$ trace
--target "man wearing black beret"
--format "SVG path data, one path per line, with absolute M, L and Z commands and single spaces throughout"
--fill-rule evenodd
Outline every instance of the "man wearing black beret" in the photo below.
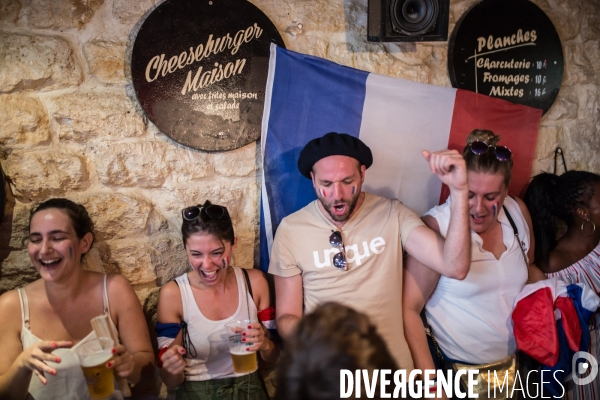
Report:
M 468 216 L 468 192 L 466 166 L 462 156 L 454 150 L 444 150 L 433 153 L 422 151 L 431 169 L 450 189 L 452 197 L 452 209 L 450 227 L 445 239 L 425 225 L 416 214 L 396 199 L 387 199 L 361 190 L 366 171 L 373 163 L 372 151 L 359 139 L 347 134 L 331 132 L 308 143 L 300 153 L 298 167 L 301 174 L 312 180 L 318 199 L 283 219 L 277 230 L 272 248 L 269 272 L 275 275 L 277 324 L 279 333 L 286 340 L 303 314 L 311 311 L 318 305 L 327 301 L 336 301 L 369 315 L 401 369 L 413 370 L 413 362 L 404 336 L 402 310 L 402 260 L 404 251 L 439 273 L 454 278 L 463 279 L 468 272 L 470 261 L 470 234 Z

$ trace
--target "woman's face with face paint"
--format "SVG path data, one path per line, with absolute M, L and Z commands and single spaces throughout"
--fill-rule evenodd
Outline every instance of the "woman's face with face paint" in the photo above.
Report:
M 499 212 L 507 195 L 507 188 L 504 182 L 504 176 L 501 174 L 491 174 L 469 171 L 468 176 L 470 228 L 475 232 L 479 234 L 483 233 L 492 227 L 496 221 Z
M 236 244 L 232 245 L 228 241 L 223 241 L 211 234 L 199 232 L 189 236 L 186 242 L 186 252 L 191 266 L 197 273 L 203 283 L 209 286 L 213 285 L 225 278 L 227 267 L 231 262 L 231 257 Z
M 28 253 L 34 266 L 43 279 L 47 281 L 58 281 L 62 277 L 68 277 L 74 268 L 80 268 L 81 256 L 89 250 L 93 239 L 91 234 L 87 233 L 82 239 L 78 238 L 68 215 L 59 209 L 51 208 L 36 213 L 32 216 L 29 232 Z

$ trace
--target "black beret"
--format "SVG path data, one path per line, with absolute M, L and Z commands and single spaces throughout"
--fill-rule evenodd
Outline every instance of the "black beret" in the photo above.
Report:
M 307 178 L 311 179 L 310 173 L 314 164 L 323 158 L 335 155 L 342 155 L 354 158 L 364 165 L 368 168 L 372 165 L 373 161 L 372 153 L 369 147 L 356 137 L 343 133 L 330 132 L 319 138 L 314 139 L 308 142 L 301 152 L 298 161 L 298 168 L 301 174 Z

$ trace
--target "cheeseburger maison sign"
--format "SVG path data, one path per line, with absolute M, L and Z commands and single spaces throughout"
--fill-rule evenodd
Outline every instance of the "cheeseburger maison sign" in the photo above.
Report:
M 258 8 L 244 0 L 167 0 L 154 9 L 143 23 L 138 33 L 133 47 L 131 67 L 133 83 L 138 100 L 150 120 L 163 132 L 176 141 L 192 148 L 208 151 L 223 151 L 238 148 L 256 140 L 260 137 L 260 131 L 271 42 L 284 47 L 282 39 L 272 23 Z
M 564 62 L 560 39 L 552 23 L 543 11 L 529 0 L 483 0 L 468 10 L 457 23 L 449 41 L 449 73 L 452 86 L 542 109 L 545 113 L 556 99 L 562 81 Z

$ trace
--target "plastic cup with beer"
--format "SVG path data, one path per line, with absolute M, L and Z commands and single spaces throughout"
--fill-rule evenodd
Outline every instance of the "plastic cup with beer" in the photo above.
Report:
M 95 400 L 106 399 L 110 398 L 114 391 L 114 377 L 113 368 L 106 368 L 106 363 L 113 357 L 112 350 L 114 343 L 111 338 L 101 337 L 81 343 L 73 349 L 77 356 L 85 378 L 90 397 Z
M 248 330 L 248 325 L 256 321 L 252 320 L 243 320 L 229 323 L 225 325 L 228 341 L 230 353 L 232 359 L 234 371 L 237 373 L 249 373 L 257 370 L 257 362 L 256 351 L 248 351 L 248 347 L 252 347 L 253 343 L 242 342 L 243 333 Z

